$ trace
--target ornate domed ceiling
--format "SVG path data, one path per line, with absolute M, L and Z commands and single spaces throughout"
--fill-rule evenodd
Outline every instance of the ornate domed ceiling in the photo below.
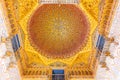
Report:
M 89 26 L 89 22 L 88 22 L 86 17 L 84 13 L 82 12 L 80 8 L 75 5 L 71 4 L 68 5 L 64 4 L 58 5 L 59 4 L 43 4 L 45 5 L 41 5 L 34 13 L 31 17 L 31 18 L 28 25 L 28 30 L 29 38 L 30 42 L 35 49 L 43 55 L 49 57 L 56 58 L 60 58 L 69 57 L 73 55 L 77 52 L 81 50 L 84 46 L 86 44 L 90 28 Z
M 61 4 L 63 3 L 57 4 L 48 4 L 38 3 L 38 0 L 25 0 L 27 1 L 19 0 L 6 0 L 5 3 L 7 11 L 7 15 L 10 21 L 10 25 L 14 35 L 18 34 L 18 35 L 20 42 L 20 48 L 15 54 L 16 57 L 18 61 L 18 64 L 22 73 L 21 73 L 25 78 L 29 76 L 30 77 L 34 78 L 42 75 L 41 72 L 46 74 L 47 75 L 51 74 L 52 69 L 55 68 L 64 68 L 66 72 L 70 73 L 74 70 L 79 69 L 79 70 L 82 74 L 79 75 L 80 77 L 84 75 L 85 77 L 89 77 L 90 79 L 95 75 L 91 73 L 95 73 L 96 65 L 97 61 L 96 60 L 96 51 L 94 48 L 94 43 L 92 42 L 94 33 L 98 24 L 98 19 L 97 21 L 98 13 L 99 8 L 98 10 L 99 1 L 97 0 L 81 0 L 80 3 L 74 4 L 75 3 L 71 4 L 70 3 L 66 4 Z M 90 71 L 90 75 L 88 75 L 88 74 Z M 68 1 L 72 1 L 74 0 L 70 0 Z M 55 0 L 50 0 L 53 1 Z M 85 73 L 86 75 L 83 74 Z

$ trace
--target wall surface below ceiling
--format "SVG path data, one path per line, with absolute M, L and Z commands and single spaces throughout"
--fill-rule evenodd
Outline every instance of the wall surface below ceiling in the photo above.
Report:
M 12 44 L 11 46 L 10 42 L 5 42 L 1 39 L 6 38 L 8 37 L 8 33 L 7 28 L 5 22 L 5 16 L 2 14 L 4 14 L 3 11 L 3 7 L 2 9 L 3 6 L 1 2 L 0 3 L 0 80 L 20 80 L 20 77 L 17 65 L 14 65 L 14 68 L 10 68 L 11 60 L 12 62 L 11 57 L 13 60 L 12 56 L 10 57 L 11 56 L 5 56 L 7 51 L 12 51 Z
M 109 69 L 110 70 L 106 70 L 106 68 L 101 68 L 101 65 L 98 66 L 98 72 L 97 70 L 96 80 L 120 80 L 120 5 L 120 0 L 117 1 L 119 1 L 118 4 L 118 5 L 115 11 L 116 11 L 115 14 L 114 18 L 113 19 L 112 26 L 111 24 L 111 29 L 109 35 L 109 37 L 114 37 L 115 41 L 116 42 L 119 44 L 119 45 L 117 45 L 114 43 L 111 43 L 109 50 L 111 54 L 114 58 L 115 59 L 113 59 L 109 57 L 106 58 L 106 62 Z

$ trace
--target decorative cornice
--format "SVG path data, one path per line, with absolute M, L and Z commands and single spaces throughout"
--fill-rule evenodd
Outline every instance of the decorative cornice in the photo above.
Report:
M 6 9 L 5 7 L 7 17 L 8 17 L 11 29 L 11 31 L 10 35 L 12 36 L 16 34 L 17 33 L 19 28 L 17 23 L 16 20 L 17 22 L 15 15 L 16 14 L 12 11 L 14 10 L 13 5 L 13 1 L 9 0 L 5 0 L 4 2 L 5 2 Z
M 99 33 L 105 37 L 107 37 L 110 30 L 112 19 L 114 15 L 114 11 L 116 7 L 116 5 L 118 1 L 116 0 L 104 0 L 106 1 L 102 0 L 101 0 L 102 4 L 101 6 L 100 4 L 101 8 L 100 6 L 100 10 L 99 14 L 100 12 L 99 18 L 99 22 L 98 29 Z

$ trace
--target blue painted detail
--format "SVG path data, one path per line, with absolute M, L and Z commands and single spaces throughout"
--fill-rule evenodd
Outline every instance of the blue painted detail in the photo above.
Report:
M 18 42 L 18 47 L 20 47 L 20 43 L 19 39 L 18 34 L 16 34 L 17 44 Z
M 98 38 L 96 46 L 98 49 L 98 50 L 102 52 L 104 46 L 105 40 L 105 38 L 103 36 L 99 35 Z
M 96 47 L 98 47 L 98 44 L 100 39 L 100 35 L 99 34 L 97 42 Z
M 64 70 L 53 70 L 53 72 L 51 73 L 56 74 L 64 74 Z
M 52 73 L 52 80 L 65 80 L 64 71 L 65 70 L 53 70 Z
M 14 35 L 16 36 L 13 36 L 12 40 L 11 38 L 12 46 L 15 53 L 20 47 L 20 42 L 18 36 L 18 34 Z

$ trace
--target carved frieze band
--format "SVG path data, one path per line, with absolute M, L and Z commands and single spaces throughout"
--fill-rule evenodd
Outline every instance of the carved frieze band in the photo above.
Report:
M 101 0 L 102 2 L 101 3 L 103 4 L 100 4 L 100 8 L 99 11 L 100 9 L 99 14 L 100 12 L 99 17 L 99 21 L 98 30 L 100 34 L 106 37 L 108 36 L 109 31 L 112 20 L 112 18 L 114 15 L 114 13 L 113 13 L 115 9 L 116 3 L 117 5 L 117 0 Z

